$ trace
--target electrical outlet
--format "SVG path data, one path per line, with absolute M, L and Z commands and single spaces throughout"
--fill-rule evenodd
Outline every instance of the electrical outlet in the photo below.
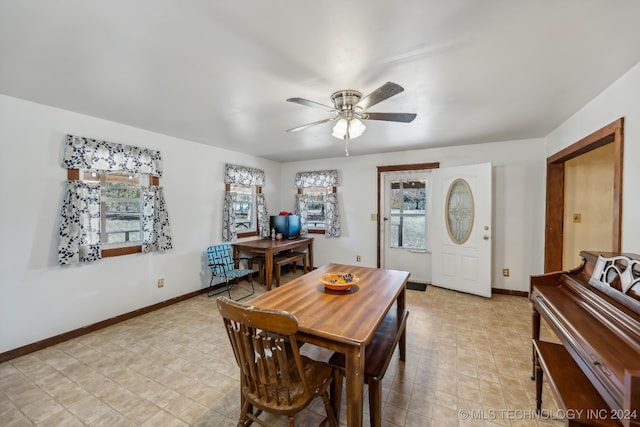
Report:
M 508 268 L 504 268 L 502 271 L 504 277 L 509 277 L 510 273 L 509 269 Z
M 164 287 L 164 278 L 159 278 L 157 281 L 157 287 L 160 288 Z
M 361 256 L 359 255 L 356 256 L 356 261 L 359 262 L 361 262 Z

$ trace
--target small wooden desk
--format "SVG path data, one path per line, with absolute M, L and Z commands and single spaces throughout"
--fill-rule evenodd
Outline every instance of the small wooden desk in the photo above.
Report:
M 399 315 L 405 312 L 405 288 L 410 273 L 404 271 L 388 270 L 337 264 L 328 264 L 295 279 L 286 284 L 255 298 L 247 303 L 252 306 L 285 310 L 296 316 L 300 327 L 297 336 L 300 340 L 345 354 L 347 410 L 347 425 L 361 427 L 363 419 L 363 388 L 364 382 L 365 348 L 372 339 L 390 308 L 396 303 Z M 322 274 L 334 271 L 347 272 L 359 277 L 361 281 L 349 291 L 336 291 L 326 290 L 320 280 Z M 406 328 L 400 339 L 400 353 L 403 360 L 406 350 Z
M 297 237 L 299 238 L 288 240 L 281 240 L 259 239 L 233 243 L 234 254 L 234 258 L 238 258 L 241 251 L 252 253 L 263 254 L 265 257 L 265 281 L 266 289 L 270 292 L 272 284 L 273 262 L 274 254 L 284 251 L 307 246 L 308 248 L 309 266 L 309 270 L 313 270 L 313 238 L 309 237 Z

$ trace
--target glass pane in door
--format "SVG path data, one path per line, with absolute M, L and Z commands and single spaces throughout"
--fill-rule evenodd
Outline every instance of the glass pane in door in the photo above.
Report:
M 390 244 L 391 248 L 426 249 L 426 217 L 425 213 L 426 205 L 426 179 L 413 179 L 411 180 L 396 180 L 391 182 L 390 195 Z

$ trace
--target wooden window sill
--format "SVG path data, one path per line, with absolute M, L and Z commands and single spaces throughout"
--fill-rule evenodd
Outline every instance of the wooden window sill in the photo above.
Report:
M 105 249 L 102 250 L 102 258 L 112 257 L 117 256 L 138 253 L 142 253 L 142 248 L 141 244 L 136 246 L 130 246 L 117 248 Z

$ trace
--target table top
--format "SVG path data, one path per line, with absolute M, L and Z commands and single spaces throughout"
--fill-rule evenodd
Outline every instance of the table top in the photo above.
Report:
M 361 346 L 369 343 L 389 309 L 404 291 L 410 272 L 336 264 L 327 264 L 311 272 L 301 276 L 275 289 L 248 301 L 246 304 L 260 307 L 284 310 L 294 315 L 298 320 L 300 332 L 327 340 Z M 331 272 L 339 272 L 350 273 L 361 280 L 348 291 L 335 291 L 326 289 L 320 280 L 322 275 Z
M 311 237 L 299 237 L 295 239 L 276 240 L 266 239 L 257 239 L 248 241 L 236 242 L 232 243 L 233 246 L 242 249 L 265 249 L 263 250 L 272 249 L 285 250 L 289 247 L 297 247 L 303 244 L 307 244 L 314 239 Z

